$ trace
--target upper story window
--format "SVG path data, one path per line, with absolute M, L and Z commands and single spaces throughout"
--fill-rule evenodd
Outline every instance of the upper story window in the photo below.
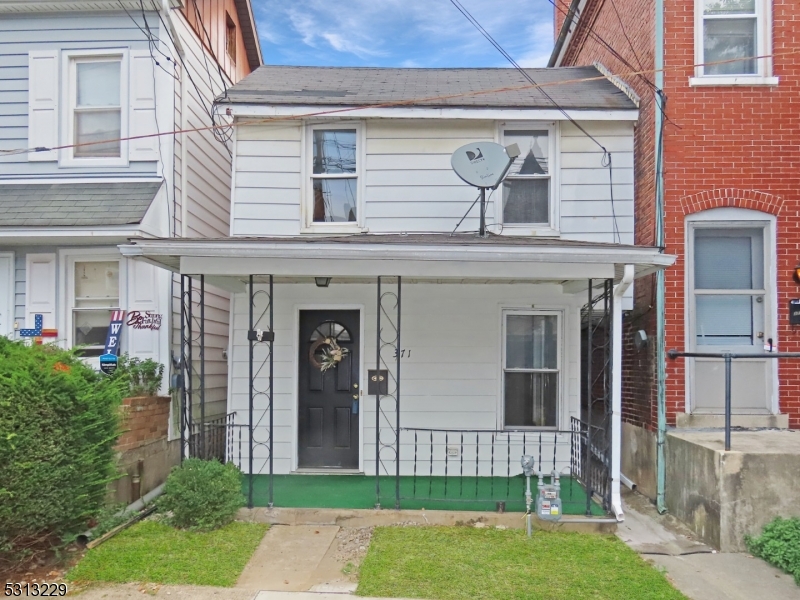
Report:
M 748 83 L 752 85 L 755 78 L 768 78 L 771 74 L 771 59 L 757 57 L 771 54 L 770 33 L 771 29 L 770 0 L 696 0 L 696 49 L 697 77 L 692 80 L 692 85 Z M 765 81 L 761 83 L 778 83 L 775 81 Z M 705 82 L 699 78 L 709 78 Z
M 359 224 L 359 177 L 361 144 L 359 140 L 360 128 L 354 124 L 340 127 L 324 126 L 312 126 L 309 131 L 309 142 L 306 146 L 310 152 L 310 182 L 307 225 L 311 227 L 320 226 L 328 230 L 330 224 L 353 228 Z
M 127 167 L 130 161 L 160 161 L 156 99 L 163 71 L 155 69 L 155 60 L 148 49 L 143 46 L 138 48 L 126 48 L 87 50 L 37 50 L 29 52 L 28 75 L 28 146 L 36 148 L 51 148 L 28 154 L 28 161 L 57 162 L 59 167 Z M 172 107 L 171 88 L 164 87 L 164 93 L 170 94 L 168 106 Z
M 543 126 L 519 128 L 508 127 L 503 132 L 503 145 L 518 144 L 521 154 L 512 165 L 502 186 L 502 222 L 504 229 L 508 227 L 520 226 L 530 229 L 553 229 L 554 197 L 553 171 L 554 135 L 551 127 Z
M 75 146 L 73 154 L 75 158 L 108 158 L 121 156 L 122 118 L 121 91 L 121 57 L 97 59 L 72 59 L 71 77 L 73 81 L 71 111 L 72 142 Z
M 236 62 L 237 32 L 235 23 L 229 14 L 226 11 L 226 50 L 228 55 L 232 61 Z

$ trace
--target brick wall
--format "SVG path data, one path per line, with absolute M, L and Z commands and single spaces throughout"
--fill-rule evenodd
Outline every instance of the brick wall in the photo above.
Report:
M 135 397 L 124 399 L 122 409 L 122 429 L 124 433 L 120 436 L 116 448 L 117 452 L 126 452 L 150 443 L 166 438 L 168 434 L 170 407 L 170 397 Z
M 640 117 L 634 134 L 635 168 L 635 243 L 642 245 L 653 245 L 655 241 L 655 109 L 653 85 L 654 47 L 653 0 L 614 0 L 619 13 L 607 2 L 589 2 L 580 23 L 587 23 L 598 36 L 592 35 L 589 27 L 579 27 L 572 39 L 562 62 L 562 66 L 585 65 L 600 62 L 633 89 L 640 98 Z M 654 343 L 639 353 L 633 349 L 633 332 L 643 329 L 651 340 L 655 339 L 655 316 L 653 310 L 655 299 L 654 276 L 635 281 L 634 311 L 627 315 L 624 328 L 623 371 L 623 417 L 626 421 L 648 428 L 655 427 L 655 403 L 656 397 Z M 560 31 L 571 0 L 556 0 L 555 14 L 556 30 Z M 649 71 L 640 75 L 627 75 L 635 71 Z M 611 51 L 604 42 L 617 53 Z
M 800 329 L 788 325 L 788 299 L 800 296 L 800 290 L 791 278 L 791 271 L 800 260 L 800 167 L 800 65 L 797 38 L 800 33 L 800 4 L 795 0 L 773 0 L 773 30 L 774 74 L 782 79 L 777 87 L 736 86 L 691 88 L 688 81 L 694 70 L 694 2 L 687 0 L 665 0 L 665 92 L 667 100 L 664 155 L 666 252 L 678 255 L 677 264 L 666 272 L 666 348 L 685 348 L 684 323 L 684 219 L 687 214 L 716 207 L 737 206 L 777 215 L 778 346 L 781 351 L 800 351 Z M 636 134 L 636 242 L 644 245 L 653 243 L 655 130 L 653 93 L 640 76 L 625 75 L 631 69 L 588 32 L 589 26 L 632 65 L 653 69 L 654 28 L 654 0 L 598 0 L 589 2 L 562 65 L 580 65 L 600 61 L 634 88 L 642 99 L 640 122 Z M 653 349 L 644 357 L 626 349 L 624 364 L 624 419 L 648 427 L 654 426 L 655 400 Z M 790 415 L 790 427 L 800 428 L 800 361 L 789 360 L 779 364 L 780 410 Z M 635 307 L 625 327 L 626 345 L 634 329 L 645 329 L 652 340 L 655 334 L 653 281 L 637 281 Z M 674 425 L 676 413 L 685 411 L 685 373 L 683 360 L 667 362 L 667 421 Z M 570 0 L 556 0 L 557 31 L 560 27 Z

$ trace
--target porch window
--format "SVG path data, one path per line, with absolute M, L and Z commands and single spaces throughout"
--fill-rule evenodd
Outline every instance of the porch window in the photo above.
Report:
M 504 394 L 504 427 L 509 428 L 540 427 L 556 427 L 559 389 L 559 361 L 558 316 L 554 314 L 538 314 L 514 312 L 505 314 L 503 382 Z
M 504 225 L 528 225 L 549 226 L 551 201 L 551 165 L 550 130 L 538 129 L 507 129 L 504 133 L 504 145 L 517 143 L 521 151 L 521 155 L 512 165 L 502 187 L 502 220 Z
M 72 143 L 77 145 L 73 150 L 74 158 L 119 158 L 121 154 L 122 121 L 121 94 L 121 57 L 106 57 L 108 58 L 73 59 L 71 72 L 74 93 L 72 97 Z
M 311 133 L 312 158 L 311 163 L 311 215 L 313 224 L 324 223 L 357 223 L 358 216 L 358 130 L 354 128 L 327 128 L 312 128 Z
M 83 356 L 92 357 L 102 355 L 112 312 L 119 309 L 120 301 L 120 261 L 75 261 L 74 266 L 74 303 L 72 311 L 73 333 L 73 342 L 75 346 L 83 346 Z

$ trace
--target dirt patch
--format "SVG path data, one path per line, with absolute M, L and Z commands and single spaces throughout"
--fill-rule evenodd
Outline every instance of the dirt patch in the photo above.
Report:
M 653 519 L 670 532 L 687 538 L 692 541 L 701 542 L 695 533 L 687 526 L 669 513 L 659 514 L 655 504 L 647 497 L 636 491 L 633 491 L 623 488 L 622 495 L 625 502 L 636 511 Z
M 337 546 L 332 558 L 341 565 L 342 573 L 346 576 L 349 581 L 356 582 L 360 565 L 367 553 L 371 539 L 374 527 L 363 527 L 359 528 L 341 528 L 337 534 L 335 539 Z

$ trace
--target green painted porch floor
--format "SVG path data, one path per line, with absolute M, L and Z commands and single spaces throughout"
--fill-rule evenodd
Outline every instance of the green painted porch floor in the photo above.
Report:
M 453 477 L 405 476 L 400 478 L 400 508 L 406 509 L 496 511 L 498 501 L 506 501 L 505 512 L 525 512 L 524 478 L 520 476 L 510 478 L 500 477 Z M 274 475 L 274 506 L 289 508 L 324 508 L 363 509 L 374 508 L 376 503 L 376 481 L 374 476 L 356 475 L 335 475 L 292 474 L 288 475 Z M 579 483 L 565 476 L 561 481 L 561 495 L 564 514 L 584 515 L 586 510 L 586 495 Z M 254 475 L 253 480 L 253 506 L 264 507 L 268 505 L 269 475 Z M 395 508 L 395 477 L 380 477 L 382 508 Z M 592 514 L 599 517 L 606 513 L 593 501 L 591 505 Z M 243 490 L 246 497 L 249 492 L 249 478 L 245 475 L 243 479 Z M 536 478 L 532 478 L 531 486 L 535 499 L 536 491 Z

